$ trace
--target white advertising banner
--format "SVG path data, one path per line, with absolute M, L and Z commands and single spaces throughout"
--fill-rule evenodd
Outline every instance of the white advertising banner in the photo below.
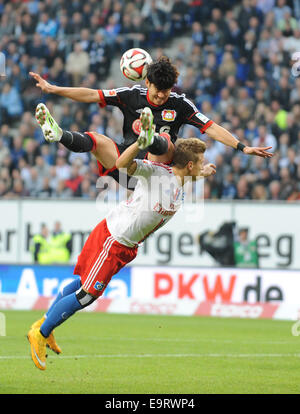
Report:
M 175 301 L 185 299 L 217 303 L 243 303 L 254 304 L 259 302 L 266 303 L 282 303 L 296 305 L 300 305 L 300 271 L 267 270 L 253 269 L 219 268 L 165 267 L 133 267 L 131 270 L 132 287 L 131 288 L 131 297 L 148 300 L 157 299 Z
M 140 247 L 138 256 L 132 266 L 142 265 L 175 266 L 218 266 L 215 260 L 207 253 L 202 251 L 199 242 L 199 235 L 206 231 L 216 232 L 224 222 L 236 221 L 238 227 L 248 227 L 250 240 L 257 240 L 260 268 L 300 269 L 300 238 L 300 222 L 299 217 L 300 207 L 299 203 L 217 202 L 206 202 L 198 206 L 186 204 L 172 219 L 169 223 L 146 240 L 144 244 Z M 15 201 L 1 200 L 0 205 L 0 263 L 32 263 L 32 257 L 29 248 L 33 235 L 39 232 L 42 223 L 46 223 L 51 231 L 55 221 L 60 221 L 64 230 L 72 233 L 74 243 L 71 264 L 75 264 L 78 256 L 88 235 L 96 225 L 115 204 L 80 200 L 27 200 Z

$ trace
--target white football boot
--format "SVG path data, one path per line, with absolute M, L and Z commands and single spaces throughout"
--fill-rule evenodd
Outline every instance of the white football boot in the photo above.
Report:
M 137 140 L 139 149 L 144 149 L 151 145 L 153 142 L 155 130 L 155 126 L 153 123 L 153 118 L 154 118 L 151 110 L 149 107 L 145 107 L 142 112 L 140 117 L 141 125 L 141 130 L 139 136 Z

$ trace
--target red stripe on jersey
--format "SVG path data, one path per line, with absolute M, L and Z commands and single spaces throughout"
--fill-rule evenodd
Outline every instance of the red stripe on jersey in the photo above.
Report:
M 163 225 L 165 220 L 164 219 L 160 219 L 162 220 L 149 232 L 137 243 L 141 243 L 147 238 L 160 227 Z
M 197 111 L 193 113 L 191 114 L 193 115 L 191 115 L 186 119 L 189 120 L 197 113 L 199 112 Z
M 93 142 L 93 146 L 91 151 L 94 151 L 95 150 L 97 145 L 96 140 L 92 133 L 90 132 L 85 132 L 85 134 L 89 135 Z
M 154 165 L 163 167 L 164 168 L 171 174 L 173 173 L 173 171 L 171 167 L 169 167 L 166 165 L 162 163 L 152 161 L 148 160 L 143 160 L 143 162 L 148 162 Z
M 199 130 L 201 131 L 199 132 L 204 133 L 206 129 L 214 123 L 211 119 L 207 124 L 204 125 L 202 129 Z
M 152 102 L 149 97 L 149 90 L 147 90 L 147 94 L 146 97 L 149 104 L 155 107 L 159 107 L 161 105 L 157 105 Z
M 100 98 L 100 102 L 98 103 L 101 108 L 105 107 L 106 105 L 106 103 L 104 95 L 102 90 L 98 90 L 99 98 Z
M 213 124 L 213 122 L 214 121 L 210 120 L 204 125 L 202 125 L 199 121 L 199 123 L 195 121 L 190 119 L 191 117 L 188 119 L 190 120 L 196 125 L 194 126 L 199 128 L 201 133 L 204 133 L 207 128 Z M 194 115 L 193 113 L 192 117 Z

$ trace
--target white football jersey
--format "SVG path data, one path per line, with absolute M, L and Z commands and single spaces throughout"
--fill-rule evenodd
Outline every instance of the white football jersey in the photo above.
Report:
M 106 216 L 107 226 L 112 236 L 121 244 L 131 247 L 137 246 L 156 230 L 164 225 L 169 221 L 182 205 L 183 199 L 183 188 L 170 167 L 164 164 L 152 162 L 147 160 L 140 160 L 136 160 L 137 166 L 134 176 L 138 178 L 138 182 L 133 193 L 127 201 L 123 201 Z

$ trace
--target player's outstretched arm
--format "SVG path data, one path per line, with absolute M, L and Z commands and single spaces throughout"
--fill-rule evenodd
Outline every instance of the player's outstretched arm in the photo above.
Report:
M 116 161 L 116 168 L 119 169 L 126 169 L 128 175 L 133 175 L 136 170 L 137 165 L 135 161 L 134 160 L 140 150 L 137 142 L 135 142 L 126 149 L 120 156 Z
M 36 82 L 36 86 L 40 88 L 44 94 L 48 94 L 50 93 L 62 96 L 71 99 L 75 101 L 87 103 L 100 102 L 100 97 L 98 91 L 93 89 L 88 88 L 74 87 L 61 87 L 51 84 L 44 79 L 38 74 L 33 72 L 29 72 L 29 75 L 34 78 Z
M 206 129 L 205 133 L 211 138 L 223 143 L 224 144 L 233 148 L 237 150 L 239 142 L 228 130 L 215 123 L 214 123 Z M 269 158 L 273 156 L 273 154 L 267 151 L 272 147 L 253 147 L 245 146 L 242 150 L 245 154 L 250 155 L 254 155 L 266 158 Z

